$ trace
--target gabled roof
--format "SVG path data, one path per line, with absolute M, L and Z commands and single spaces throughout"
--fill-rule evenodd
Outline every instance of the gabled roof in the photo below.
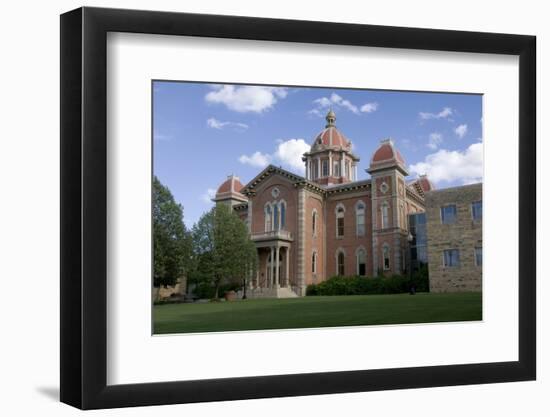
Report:
M 324 188 L 317 184 L 299 175 L 293 173 L 282 168 L 270 164 L 270 165 L 263 170 L 242 189 L 241 193 L 245 195 L 253 194 L 259 185 L 268 178 L 274 175 L 278 175 L 287 179 L 296 186 L 304 186 L 312 190 L 320 193 L 324 193 Z

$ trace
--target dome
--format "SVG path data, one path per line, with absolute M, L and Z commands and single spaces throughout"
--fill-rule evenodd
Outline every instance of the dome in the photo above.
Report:
M 326 114 L 326 119 L 327 123 L 325 127 L 316 137 L 312 145 L 312 150 L 318 149 L 320 147 L 330 147 L 343 148 L 347 150 L 351 149 L 351 142 L 336 128 L 335 124 L 336 116 L 332 109 Z
M 373 155 L 370 165 L 379 163 L 396 162 L 402 165 L 406 165 L 404 159 L 398 149 L 396 149 L 393 143 L 390 139 L 386 139 L 381 142 L 378 148 Z
M 238 177 L 234 175 L 229 175 L 231 176 L 228 176 L 227 180 L 222 183 L 218 189 L 216 194 L 226 193 L 230 192 L 232 193 L 237 192 L 235 193 L 240 193 L 240 192 L 244 186 L 243 185 L 240 181 Z
M 349 140 L 334 126 L 331 126 L 326 128 L 317 135 L 313 144 L 312 149 L 316 148 L 320 146 L 329 147 L 335 147 L 340 148 L 349 149 L 351 145 Z

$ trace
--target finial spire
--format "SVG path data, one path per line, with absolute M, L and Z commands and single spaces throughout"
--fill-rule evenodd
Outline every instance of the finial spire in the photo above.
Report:
M 332 109 L 330 109 L 326 116 L 327 125 L 326 126 L 327 128 L 335 125 L 336 116 Z

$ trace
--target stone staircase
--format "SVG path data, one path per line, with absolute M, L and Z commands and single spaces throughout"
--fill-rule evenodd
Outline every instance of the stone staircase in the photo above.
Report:
M 289 287 L 281 287 L 279 288 L 261 288 L 247 289 L 246 294 L 248 298 L 252 299 L 263 298 L 295 298 L 299 296 Z M 241 299 L 243 295 L 243 291 L 241 290 L 237 292 L 237 299 Z

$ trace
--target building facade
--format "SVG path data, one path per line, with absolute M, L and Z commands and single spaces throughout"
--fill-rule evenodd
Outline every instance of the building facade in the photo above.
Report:
M 431 182 L 424 176 L 407 183 L 408 173 L 404 159 L 391 140 L 382 140 L 371 158 L 368 171 L 370 179 L 357 181 L 357 164 L 360 158 L 352 152 L 352 143 L 336 127 L 336 116 L 332 110 L 326 115 L 326 127 L 314 138 L 310 150 L 303 155 L 305 177 L 272 165 L 268 166 L 245 186 L 233 174 L 220 186 L 214 199 L 217 204 L 228 204 L 248 226 L 251 238 L 256 244 L 260 261 L 259 272 L 249 282 L 248 294 L 252 296 L 280 297 L 305 295 L 307 285 L 318 283 L 336 275 L 352 275 L 369 276 L 402 274 L 407 271 L 409 235 L 407 215 L 425 211 L 425 193 L 433 189 Z
M 482 183 L 469 185 L 431 191 L 425 194 L 426 211 L 427 243 L 430 288 L 432 292 L 482 291 L 482 265 L 483 261 L 482 240 Z

